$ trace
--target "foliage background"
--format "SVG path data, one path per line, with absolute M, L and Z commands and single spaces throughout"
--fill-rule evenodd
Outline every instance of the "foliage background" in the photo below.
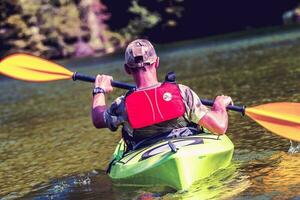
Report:
M 138 37 L 150 38 L 153 42 L 169 42 L 245 30 L 253 29 L 259 27 L 282 25 L 284 12 L 292 9 L 290 13 L 285 15 L 287 23 L 293 21 L 295 12 L 293 10 L 297 5 L 297 0 L 278 1 L 266 0 L 262 2 L 257 0 L 249 1 L 237 1 L 233 0 L 218 2 L 205 2 L 189 0 L 0 0 L 0 57 L 15 52 L 28 52 L 36 55 L 55 59 L 68 57 L 97 56 L 113 52 L 123 47 L 131 40 Z
M 5 12 L 0 13 L 0 25 L 1 55 L 9 54 L 18 51 L 29 52 L 39 56 L 43 55 L 45 57 L 52 58 L 56 58 L 76 56 L 99 55 L 113 52 L 117 49 L 124 47 L 127 42 L 140 35 L 147 29 L 151 28 L 157 24 L 161 19 L 159 12 L 151 12 L 145 7 L 140 5 L 137 0 L 131 1 L 127 12 L 133 16 L 124 26 L 112 32 L 106 22 L 110 18 L 111 14 L 107 12 L 107 7 L 99 0 L 6 0 L 2 0 L 0 4 L 0 10 Z M 170 14 L 174 14 L 180 17 L 182 9 L 176 5 L 172 7 L 166 7 L 165 12 Z M 176 22 L 170 20 L 168 23 L 175 24 Z M 162 0 L 158 0 L 156 3 L 162 2 Z M 182 2 L 179 0 L 175 0 L 174 2 Z

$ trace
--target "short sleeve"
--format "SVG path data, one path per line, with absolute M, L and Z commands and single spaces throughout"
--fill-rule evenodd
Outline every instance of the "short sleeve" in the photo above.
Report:
M 124 96 L 121 96 L 114 100 L 110 106 L 104 113 L 104 120 L 107 126 L 111 131 L 115 131 L 118 129 L 119 125 L 123 124 L 125 119 L 124 112 L 125 114 L 125 109 Z
M 201 101 L 197 94 L 191 89 L 188 87 L 184 85 L 179 85 L 180 91 L 181 89 L 181 94 L 184 100 L 184 102 L 186 106 L 186 117 L 192 122 L 198 124 L 202 117 L 209 111 L 207 107 L 201 103 Z

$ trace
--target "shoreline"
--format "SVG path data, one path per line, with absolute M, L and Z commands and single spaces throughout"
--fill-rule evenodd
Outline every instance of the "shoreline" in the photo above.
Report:
M 170 43 L 162 44 L 154 44 L 156 47 L 159 55 L 163 55 L 166 57 L 180 56 L 177 54 L 183 50 L 188 54 L 192 52 L 189 51 L 195 51 L 198 53 L 202 53 L 208 50 L 211 52 L 218 51 L 226 49 L 231 50 L 235 50 L 241 48 L 247 48 L 259 45 L 263 45 L 276 44 L 282 42 L 289 42 L 295 40 L 300 40 L 300 26 L 278 26 L 276 27 L 269 27 L 260 29 L 256 29 L 248 31 L 242 31 L 230 33 L 228 34 L 211 36 L 203 38 L 197 38 L 190 40 L 179 41 Z M 104 64 L 110 62 L 115 59 L 118 60 L 123 60 L 123 55 L 124 49 L 120 49 L 115 52 L 100 56 L 95 56 L 76 58 L 77 57 L 57 60 L 53 60 L 53 61 L 63 65 L 67 65 L 71 69 L 76 69 L 77 65 L 81 65 L 83 63 L 88 66 L 94 63 L 100 64 Z M 0 74 L 0 81 L 9 80 L 11 79 Z

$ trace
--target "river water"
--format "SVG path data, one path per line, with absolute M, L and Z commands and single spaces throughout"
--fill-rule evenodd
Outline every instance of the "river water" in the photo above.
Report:
M 237 113 L 230 112 L 230 121 L 228 135 L 235 145 L 235 151 L 232 163 L 228 168 L 219 171 L 210 177 L 194 184 L 189 191 L 181 192 L 141 188 L 122 188 L 114 186 L 106 174 L 105 170 L 120 136 L 119 132 L 112 133 L 107 130 L 98 130 L 93 127 L 90 118 L 91 96 L 92 84 L 83 82 L 61 81 L 41 84 L 2 79 L 0 83 L 0 197 L 7 199 L 22 197 L 26 199 L 173 199 L 300 199 L 300 154 L 287 154 L 290 145 L 289 141 L 271 133 L 248 118 Z M 249 36 L 238 39 L 211 41 L 204 45 L 199 41 L 191 41 L 159 49 L 161 64 L 159 71 L 161 81 L 166 71 L 176 71 L 178 82 L 188 85 L 202 98 L 211 99 L 220 94 L 230 95 L 234 99 L 235 104 L 253 106 L 271 102 L 285 101 L 290 102 L 300 102 L 300 30 L 267 34 L 261 36 Z M 119 54 L 104 60 L 97 58 L 80 60 L 64 61 L 63 64 L 72 70 L 92 75 L 104 73 L 113 75 L 115 80 L 132 82 L 130 78 L 124 75 L 122 65 L 123 58 Z M 108 98 L 109 103 L 119 95 L 123 94 L 124 90 L 116 89 Z

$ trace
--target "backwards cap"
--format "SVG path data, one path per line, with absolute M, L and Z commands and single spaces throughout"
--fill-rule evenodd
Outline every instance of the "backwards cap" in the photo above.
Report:
M 154 63 L 156 61 L 157 57 L 155 50 L 153 46 L 148 40 L 142 39 L 138 39 L 133 41 L 127 46 L 125 53 L 125 63 L 126 65 L 127 63 L 128 67 L 133 68 L 144 67 L 145 65 L 149 65 Z

